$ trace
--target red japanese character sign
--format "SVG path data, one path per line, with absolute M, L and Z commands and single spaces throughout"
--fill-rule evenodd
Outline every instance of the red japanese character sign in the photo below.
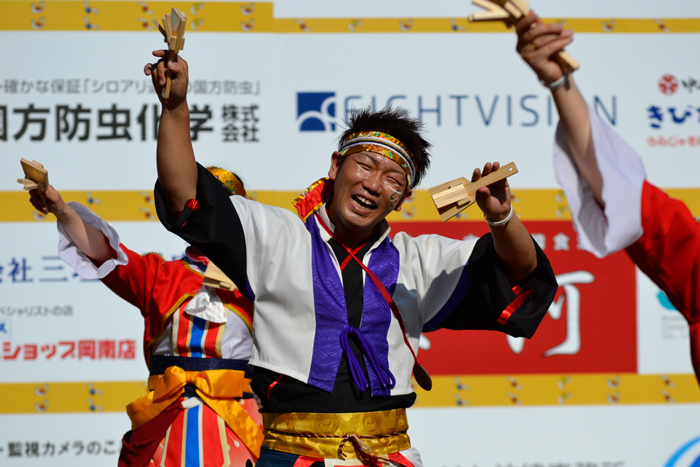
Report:
M 526 226 L 550 260 L 560 286 L 554 300 L 536 333 L 532 339 L 514 338 L 498 332 L 441 330 L 425 334 L 419 358 L 432 375 L 475 374 L 637 372 L 635 267 L 623 252 L 600 260 L 578 248 L 576 234 L 569 222 L 551 221 L 546 222 L 526 222 Z M 481 223 L 441 223 L 392 223 L 393 231 L 404 230 L 413 235 L 430 232 L 460 239 L 470 235 L 480 236 L 488 231 L 486 225 Z

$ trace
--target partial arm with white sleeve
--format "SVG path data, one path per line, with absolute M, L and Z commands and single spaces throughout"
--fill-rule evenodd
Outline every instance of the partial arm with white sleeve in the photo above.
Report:
M 560 117 L 554 151 L 554 162 L 557 179 L 565 190 L 573 222 L 583 246 L 600 258 L 625 248 L 635 264 L 667 294 L 670 300 L 688 321 L 690 332 L 691 356 L 696 376 L 700 382 L 700 254 L 700 227 L 686 206 L 680 201 L 671 199 L 661 190 L 647 182 L 644 167 L 638 154 L 589 108 L 572 79 L 566 84 L 551 91 Z M 552 56 L 573 40 L 573 31 L 567 32 L 559 25 L 545 25 L 533 12 L 518 24 L 518 51 L 544 84 L 550 85 L 565 75 Z
M 30 190 L 30 202 L 36 210 L 44 214 L 52 213 L 56 216 L 59 233 L 59 256 L 70 265 L 85 279 L 100 279 L 106 276 L 118 264 L 126 264 L 127 260 L 123 252 L 120 252 L 118 235 L 107 223 L 84 206 L 75 202 L 65 203 L 60 194 L 53 186 L 49 186 L 46 192 L 40 193 L 36 190 Z
M 601 258 L 627 247 L 640 238 L 643 232 L 641 211 L 642 189 L 647 175 L 639 155 L 616 134 L 590 107 L 588 111 L 590 124 L 591 138 L 596 165 L 594 169 L 598 171 L 602 184 L 600 194 L 601 204 L 596 198 L 596 194 L 582 172 L 569 143 L 563 123 L 558 124 L 554 149 L 554 164 L 557 180 L 564 189 L 571 213 L 573 223 L 583 247 L 597 256 Z M 566 116 L 566 109 L 562 109 L 562 121 Z
M 602 184 L 601 197 L 604 205 L 597 203 L 594 193 L 574 158 L 561 124 L 558 128 L 554 150 L 554 162 L 557 179 L 565 190 L 575 228 L 583 247 L 601 258 L 624 248 L 637 266 L 668 296 L 671 302 L 683 315 L 689 324 L 692 360 L 696 375 L 700 383 L 700 232 L 700 226 L 683 202 L 671 198 L 661 190 L 648 182 L 641 157 L 590 109 L 591 136 Z
M 112 253 L 109 258 L 101 262 L 97 262 L 88 256 L 72 237 L 63 222 L 56 222 L 59 234 L 59 241 L 58 252 L 61 259 L 74 269 L 82 278 L 89 280 L 106 278 L 117 266 L 128 264 L 128 258 L 125 252 L 121 247 L 118 234 L 108 223 L 81 204 L 76 202 L 69 202 L 68 206 L 77 214 L 84 223 L 98 231 L 102 237 L 99 241 L 106 245 L 108 243 Z

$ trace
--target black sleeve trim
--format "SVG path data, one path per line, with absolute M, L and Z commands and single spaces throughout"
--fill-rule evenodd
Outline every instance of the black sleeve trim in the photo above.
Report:
M 456 330 L 472 329 L 500 331 L 515 337 L 532 337 L 548 310 L 555 296 L 558 285 L 549 261 L 544 253 L 533 239 L 537 257 L 537 268 L 527 279 L 514 283 L 507 277 L 502 264 L 495 250 L 491 234 L 487 234 L 477 241 L 467 265 L 472 280 L 471 285 L 465 297 L 452 314 L 446 318 L 440 327 Z M 499 324 L 498 320 L 502 313 L 518 296 L 512 288 L 517 284 L 523 289 L 532 289 L 532 295 L 510 317 L 504 324 Z
M 156 208 L 159 219 L 166 229 L 180 237 L 198 249 L 210 259 L 236 284 L 243 295 L 250 299 L 254 299 L 247 280 L 245 235 L 240 219 L 223 185 L 205 168 L 198 164 L 197 200 L 200 206 L 199 211 L 195 213 L 192 209 L 186 209 L 179 218 L 173 222 L 168 216 L 168 211 L 160 184 L 156 182 L 154 191 Z

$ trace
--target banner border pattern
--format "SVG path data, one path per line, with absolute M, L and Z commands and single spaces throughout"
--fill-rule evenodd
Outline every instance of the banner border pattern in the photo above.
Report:
M 516 375 L 467 375 L 437 376 L 433 378 L 434 385 L 432 391 L 428 392 L 416 387 L 417 400 L 413 408 L 462 407 L 559 406 L 652 404 L 654 405 L 700 403 L 700 388 L 693 374 L 643 375 L 629 373 L 625 374 Z M 5 383 L 0 383 L 0 392 L 4 395 L 0 402 L 0 414 L 123 412 L 126 404 L 145 394 L 147 389 L 145 381 L 96 382 Z
M 192 2 L 170 2 L 80 1 L 3 1 L 0 19 L 0 31 L 83 31 L 88 32 L 111 31 L 155 31 L 151 18 L 161 18 L 173 6 L 188 14 L 188 32 L 273 33 L 292 34 L 347 33 L 504 33 L 508 29 L 501 23 L 486 22 L 469 23 L 466 18 L 274 18 L 274 2 L 216 2 L 212 3 Z M 700 18 L 542 18 L 547 22 L 559 22 L 580 33 L 646 33 L 700 33 Z

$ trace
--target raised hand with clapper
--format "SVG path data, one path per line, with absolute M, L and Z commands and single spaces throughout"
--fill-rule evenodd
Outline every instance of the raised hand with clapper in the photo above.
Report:
M 513 161 L 474 182 L 470 182 L 466 178 L 462 177 L 440 185 L 433 187 L 428 190 L 438 211 L 443 222 L 447 221 L 476 202 L 476 193 L 479 188 L 487 186 L 518 173 L 518 169 Z
M 48 173 L 46 169 L 44 169 L 43 165 L 35 160 L 31 161 L 22 158 L 20 162 L 24 173 L 24 178 L 18 178 L 17 182 L 23 185 L 25 191 L 37 190 L 41 193 L 46 192 L 49 186 Z
M 176 55 L 184 48 L 184 35 L 187 21 L 187 17 L 176 8 L 173 7 L 170 14 L 166 14 L 162 19 L 162 27 L 155 18 L 151 20 L 163 35 L 169 51 L 167 59 L 174 60 Z M 163 98 L 168 99 L 170 95 L 171 79 L 170 71 L 166 69 L 166 85 L 163 91 Z
M 525 0 L 473 0 L 472 3 L 485 9 L 487 11 L 474 13 L 468 17 L 468 22 L 502 21 L 508 25 L 512 25 L 516 23 L 530 12 L 529 3 Z M 560 64 L 565 70 L 574 71 L 579 68 L 578 62 L 571 57 L 568 53 L 562 51 L 557 54 L 557 59 Z

